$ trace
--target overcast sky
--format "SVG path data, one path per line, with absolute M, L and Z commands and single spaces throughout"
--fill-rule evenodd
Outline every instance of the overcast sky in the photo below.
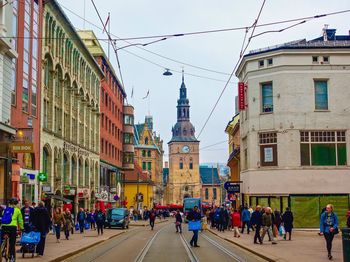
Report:
M 176 106 L 182 74 L 176 73 L 169 77 L 163 76 L 164 68 L 168 68 L 181 71 L 183 65 L 186 73 L 223 80 L 222 82 L 186 75 L 185 79 L 191 106 L 191 120 L 198 134 L 225 84 L 228 76 L 201 70 L 167 60 L 135 47 L 130 47 L 119 52 L 122 72 L 129 101 L 135 106 L 135 122 L 142 122 L 148 111 L 148 101 L 142 99 L 150 89 L 150 112 L 154 119 L 154 127 L 164 140 L 165 160 L 168 156 L 167 142 L 171 139 L 171 128 L 176 122 Z M 104 20 L 111 12 L 111 33 L 121 38 L 164 34 L 168 34 L 246 26 L 251 25 L 256 17 L 263 0 L 234 1 L 230 0 L 211 1 L 207 0 L 178 0 L 174 1 L 152 0 L 94 0 Z M 244 31 L 227 32 L 174 38 L 150 45 L 144 48 L 158 54 L 192 65 L 227 73 L 231 72 L 238 58 L 244 35 Z M 268 0 L 262 12 L 259 23 L 265 23 L 350 9 L 350 0 L 292 0 Z M 349 34 L 349 13 L 312 20 L 304 24 L 280 33 L 267 34 L 253 39 L 248 50 L 254 49 L 305 38 L 310 39 L 320 36 L 325 23 L 329 24 L 329 28 L 337 28 L 337 34 Z M 203 147 L 227 140 L 227 136 L 224 131 L 227 124 L 234 114 L 234 98 L 237 93 L 237 79 L 233 78 L 206 127 L 199 138 Z M 225 163 L 228 158 L 227 142 L 203 150 L 200 154 L 200 162 L 216 162 Z M 58 0 L 61 5 L 84 17 L 84 0 Z M 94 24 L 101 26 L 90 0 L 85 0 L 85 18 Z M 63 8 L 75 27 L 84 30 L 84 21 Z M 286 24 L 256 29 L 256 33 L 284 28 Z M 85 29 L 93 29 L 98 37 L 107 38 L 101 31 L 86 22 Z M 126 50 L 162 66 L 157 66 L 126 52 Z M 111 60 L 117 72 L 115 55 L 111 51 Z M 129 97 L 134 86 L 134 100 Z M 117 41 L 119 47 L 128 43 Z M 107 44 L 102 44 L 107 54 Z

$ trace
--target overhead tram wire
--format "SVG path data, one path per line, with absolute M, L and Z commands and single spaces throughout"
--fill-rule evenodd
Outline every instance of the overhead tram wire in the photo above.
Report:
M 198 139 L 199 138 L 206 126 L 214 112 L 229 83 L 241 60 L 250 43 L 253 36 L 259 19 L 263 8 L 265 4 L 266 0 L 264 0 L 259 11 L 258 15 L 253 24 L 252 29 L 253 27 L 252 32 L 244 49 L 242 47 L 241 51 L 240 56 L 231 73 L 226 83 L 219 96 L 212 109 L 207 118 L 198 135 Z M 246 37 L 245 35 L 244 40 L 245 42 Z

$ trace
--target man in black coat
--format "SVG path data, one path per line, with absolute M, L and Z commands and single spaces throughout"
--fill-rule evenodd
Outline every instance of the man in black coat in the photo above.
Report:
M 293 213 L 291 212 L 289 207 L 287 207 L 286 210 L 282 216 L 283 226 L 284 224 L 285 232 L 284 238 L 286 241 L 286 236 L 288 232 L 289 234 L 289 240 L 291 240 L 292 229 L 293 227 L 293 222 L 294 218 L 293 217 Z
M 256 207 L 256 210 L 252 213 L 251 220 L 251 225 L 255 227 L 254 244 L 258 244 L 257 240 L 259 240 L 259 243 L 262 244 L 262 240 L 260 235 L 260 231 L 262 224 L 262 215 L 261 208 L 258 204 Z
M 41 233 L 41 237 L 40 241 L 37 246 L 36 251 L 39 256 L 43 256 L 45 247 L 46 236 L 49 231 L 50 225 L 51 224 L 50 217 L 48 211 L 44 206 L 44 202 L 40 201 L 38 205 L 39 206 L 34 209 L 32 216 L 32 224 L 36 232 L 40 232 Z

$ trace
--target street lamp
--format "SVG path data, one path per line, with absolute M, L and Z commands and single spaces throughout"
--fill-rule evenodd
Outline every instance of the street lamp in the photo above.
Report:
M 171 70 L 166 68 L 165 70 L 167 70 L 162 74 L 165 76 L 169 76 L 174 75 L 169 71 Z

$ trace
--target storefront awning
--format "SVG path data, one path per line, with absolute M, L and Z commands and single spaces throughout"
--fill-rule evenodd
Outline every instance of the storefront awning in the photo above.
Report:
M 71 200 L 58 195 L 54 195 L 50 198 L 57 200 L 67 203 L 71 203 L 73 201 Z

